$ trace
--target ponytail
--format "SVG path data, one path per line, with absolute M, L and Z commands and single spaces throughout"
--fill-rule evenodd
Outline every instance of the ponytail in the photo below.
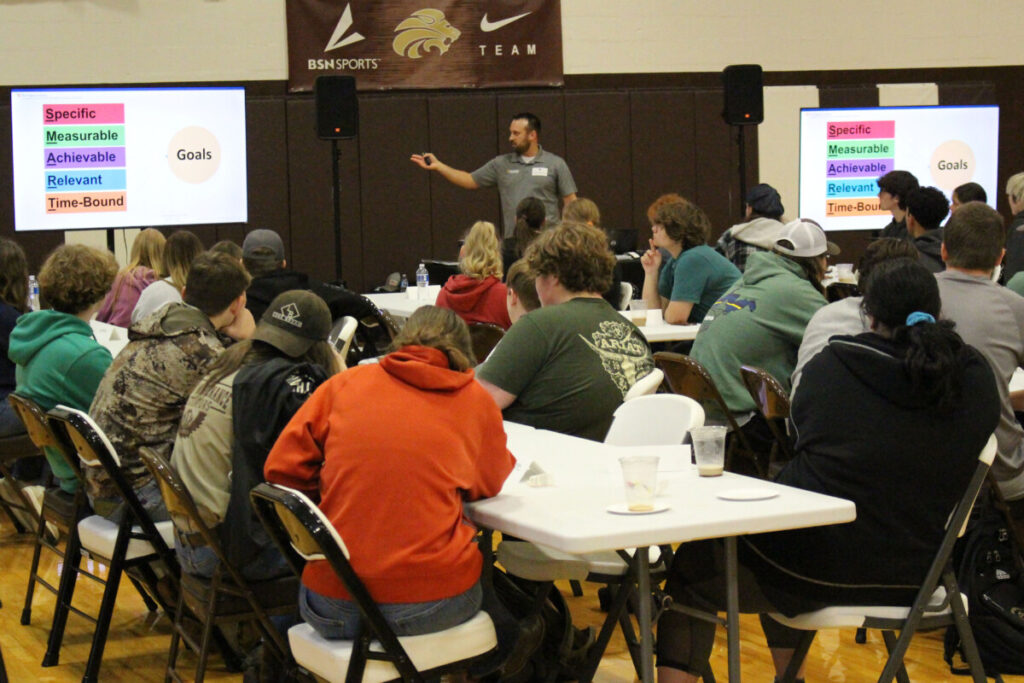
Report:
M 895 327 L 892 332 L 893 343 L 906 348 L 903 365 L 914 391 L 922 396 L 942 414 L 951 414 L 962 397 L 961 373 L 957 370 L 966 361 L 967 347 L 955 331 L 953 322 L 946 320 L 936 322 L 932 319 Z

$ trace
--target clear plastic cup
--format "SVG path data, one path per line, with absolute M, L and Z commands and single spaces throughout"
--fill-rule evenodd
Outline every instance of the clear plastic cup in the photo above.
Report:
M 724 470 L 725 441 L 727 428 L 723 426 L 704 426 L 691 429 L 690 435 L 699 476 L 720 476 Z
M 624 456 L 619 459 L 622 469 L 625 488 L 627 508 L 632 512 L 648 512 L 654 509 L 654 500 L 657 489 L 657 482 L 658 456 Z

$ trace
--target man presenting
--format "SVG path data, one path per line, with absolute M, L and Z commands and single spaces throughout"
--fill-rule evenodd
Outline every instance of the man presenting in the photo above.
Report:
M 413 154 L 410 159 L 422 168 L 438 172 L 451 183 L 466 189 L 474 189 L 497 185 L 502 207 L 504 238 L 510 238 L 514 235 L 516 206 L 526 197 L 535 197 L 544 202 L 548 224 L 558 222 L 560 214 L 559 197 L 563 206 L 576 199 L 576 186 L 566 162 L 560 157 L 542 149 L 539 143 L 541 124 L 539 119 L 531 113 L 518 113 L 511 118 L 509 139 L 514 151 L 496 157 L 480 168 L 471 173 L 453 168 L 443 163 L 433 153 Z

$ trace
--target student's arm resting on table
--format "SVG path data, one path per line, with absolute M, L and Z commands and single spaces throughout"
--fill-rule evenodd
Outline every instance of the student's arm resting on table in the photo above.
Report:
M 516 395 L 510 393 L 483 379 L 477 379 L 481 385 L 493 398 L 499 409 L 504 409 L 513 403 L 516 399 Z
M 688 324 L 690 314 L 693 308 L 694 302 L 688 301 L 670 301 L 664 310 L 663 318 L 666 323 L 670 324 L 683 325 Z

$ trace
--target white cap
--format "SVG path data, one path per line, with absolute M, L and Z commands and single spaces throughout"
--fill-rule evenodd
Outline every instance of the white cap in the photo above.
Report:
M 817 223 L 809 219 L 798 219 L 784 225 L 779 237 L 775 243 L 775 249 L 782 254 L 797 257 L 815 257 L 827 254 L 833 256 L 840 253 L 839 247 L 826 239 L 825 233 Z

